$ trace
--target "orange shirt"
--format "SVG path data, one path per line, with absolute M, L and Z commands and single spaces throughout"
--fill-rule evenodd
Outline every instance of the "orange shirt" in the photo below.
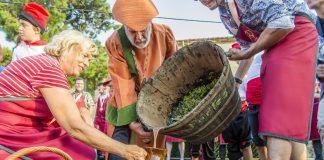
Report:
M 135 83 L 129 71 L 126 61 L 122 52 L 122 48 L 120 40 L 117 32 L 116 31 L 111 35 L 106 42 L 106 48 L 108 52 L 109 59 L 108 66 L 109 72 L 112 79 L 112 88 L 115 90 L 111 97 L 107 111 L 107 115 L 106 119 L 111 123 L 118 126 L 128 124 L 133 121 L 137 118 L 136 113 L 135 106 L 137 99 L 137 94 L 138 94 L 135 90 Z M 176 43 L 175 39 L 171 30 L 168 26 L 161 24 L 152 23 L 152 30 L 151 37 L 149 45 L 145 48 L 140 49 L 134 47 L 132 48 L 138 74 L 138 84 L 141 85 L 141 82 L 150 78 L 156 70 L 160 67 L 162 63 L 176 51 Z

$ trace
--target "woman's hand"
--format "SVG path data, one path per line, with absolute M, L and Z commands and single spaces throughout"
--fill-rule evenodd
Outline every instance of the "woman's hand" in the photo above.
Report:
M 238 49 L 232 48 L 231 47 L 227 53 L 227 58 L 228 56 L 229 60 L 241 60 L 250 58 L 250 56 L 245 52 Z
M 147 152 L 142 148 L 141 148 L 136 145 L 125 145 L 125 151 L 124 149 L 125 153 L 124 152 L 123 157 L 129 160 L 145 160 L 146 155 L 147 157 Z

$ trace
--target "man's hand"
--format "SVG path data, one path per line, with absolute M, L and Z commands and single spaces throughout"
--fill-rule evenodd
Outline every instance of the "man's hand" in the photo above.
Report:
M 149 143 L 151 140 L 152 136 L 152 132 L 148 132 L 144 131 L 142 124 L 139 122 L 132 122 L 129 124 L 129 128 L 136 133 L 139 137 L 140 138 L 142 139 L 144 143 Z
M 320 8 L 323 4 L 324 6 L 324 0 L 306 0 L 306 1 L 309 6 L 309 8 L 314 9 Z
M 318 16 L 322 18 L 323 20 L 324 16 L 324 0 L 306 0 L 307 3 L 310 9 L 315 9 L 316 12 Z
M 245 52 L 238 49 L 232 48 L 231 47 L 227 53 L 227 57 L 228 55 L 229 60 L 239 60 L 248 59 L 249 57 L 249 55 L 245 53 Z
M 320 64 L 317 66 L 316 75 L 317 73 L 317 78 L 318 78 L 320 82 L 324 82 L 324 64 Z

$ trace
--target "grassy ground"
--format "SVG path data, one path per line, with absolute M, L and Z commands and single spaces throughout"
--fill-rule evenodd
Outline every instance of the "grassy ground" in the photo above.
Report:
M 236 61 L 229 61 L 233 75 L 235 73 L 238 67 L 238 65 Z M 232 43 L 225 43 L 221 44 L 217 44 L 226 52 L 230 49 L 228 48 L 231 48 Z

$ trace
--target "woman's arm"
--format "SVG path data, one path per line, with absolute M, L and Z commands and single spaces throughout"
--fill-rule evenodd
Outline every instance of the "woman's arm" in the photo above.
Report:
M 91 111 L 90 111 L 84 107 L 82 107 L 78 110 L 80 111 L 80 115 L 84 122 L 92 127 L 94 127 L 94 123 L 92 118 L 91 115 Z
M 293 29 L 293 28 L 284 29 L 278 28 L 266 28 L 261 34 L 259 38 L 256 42 L 252 44 L 250 48 L 244 51 L 241 51 L 237 49 L 233 49 L 231 48 L 228 53 L 229 59 L 232 60 L 238 60 L 247 59 L 264 50 L 270 48 L 276 44 L 290 33 Z
M 116 141 L 110 138 L 101 132 L 87 124 L 82 120 L 80 113 L 69 91 L 63 88 L 59 88 L 53 87 L 55 88 L 41 88 L 39 89 L 46 101 L 48 105 L 51 112 L 59 124 L 73 137 L 97 149 L 107 151 L 111 153 L 119 155 L 128 159 L 145 159 L 146 154 L 145 150 L 142 149 L 134 145 L 126 145 Z

